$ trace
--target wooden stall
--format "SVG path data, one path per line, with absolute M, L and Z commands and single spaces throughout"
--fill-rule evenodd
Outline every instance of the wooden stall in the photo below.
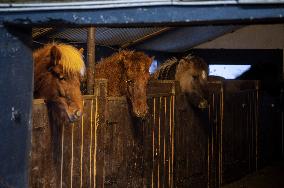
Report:
M 257 81 L 237 81 L 215 82 L 209 84 L 210 95 L 209 99 L 210 103 L 209 108 L 205 110 L 195 109 L 188 104 L 185 96 L 181 93 L 175 81 L 152 81 L 148 87 L 148 97 L 149 115 L 143 121 L 131 117 L 126 99 L 122 97 L 108 97 L 106 90 L 107 80 L 96 80 L 95 85 L 95 95 L 84 96 L 84 114 L 79 122 L 68 126 L 62 126 L 59 135 L 53 134 L 54 129 L 48 122 L 48 117 L 46 107 L 42 100 L 34 100 L 33 110 L 32 149 L 30 172 L 30 186 L 35 187 L 181 187 L 219 187 L 223 184 L 239 178 L 256 170 L 259 158 L 259 140 L 258 107 L 259 101 Z
M 258 81 L 246 81 L 228 80 L 226 81 L 217 81 L 210 83 L 210 100 L 209 115 L 210 133 L 208 139 L 208 173 L 211 186 L 219 187 L 224 184 L 240 178 L 256 170 L 258 157 L 258 117 L 258 107 L 259 103 L 258 90 Z
M 106 80 L 101 80 L 96 82 L 95 95 L 89 96 L 84 96 L 84 114 L 79 122 L 68 126 L 62 126 L 59 135 L 59 139 L 54 139 L 52 127 L 48 122 L 48 116 L 46 107 L 42 100 L 35 100 L 33 107 L 33 126 L 32 137 L 33 139 L 30 172 L 30 187 L 140 187 L 142 186 L 151 187 L 161 186 L 166 187 L 173 187 L 173 176 L 174 166 L 173 162 L 174 152 L 174 121 L 175 81 L 168 81 L 154 82 L 148 87 L 149 115 L 145 122 L 133 119 L 129 114 L 127 100 L 123 97 L 107 97 L 106 92 Z
M 258 92 L 258 81 L 229 81 L 224 83 L 223 122 L 221 134 L 222 140 L 221 139 L 222 149 L 221 153 L 222 161 L 222 174 L 221 183 L 225 183 L 239 178 L 256 170 L 257 166 L 258 150 L 257 146 L 258 138 L 258 107 L 259 103 Z
M 259 110 L 259 149 L 258 153 L 259 153 L 258 167 L 261 168 L 270 164 L 274 161 L 280 160 L 282 158 L 283 160 L 283 140 L 284 136 L 283 135 L 284 131 L 283 126 L 283 83 L 275 82 L 271 83 L 271 87 L 277 88 L 275 93 L 278 95 L 273 95 L 267 91 L 261 91 L 260 93 L 261 101 L 260 99 Z
M 276 160 L 281 158 L 283 150 L 283 124 L 281 103 L 273 97 L 267 95 L 264 91 L 260 89 L 260 82 L 256 81 L 226 80 L 226 81 L 210 83 L 210 97 L 209 117 L 210 131 L 208 149 L 208 153 L 209 177 L 210 185 L 220 186 L 238 179 L 258 170 Z

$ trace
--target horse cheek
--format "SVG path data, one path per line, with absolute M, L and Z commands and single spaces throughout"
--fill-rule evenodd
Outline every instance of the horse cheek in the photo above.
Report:
M 190 77 L 189 79 L 188 76 L 182 76 L 179 81 L 180 83 L 180 85 L 182 92 L 189 93 L 191 93 L 193 90 L 193 84 L 194 86 L 193 81 Z
M 141 81 L 138 81 L 134 88 L 134 95 L 133 110 L 136 115 L 136 116 L 140 117 L 144 117 L 147 113 L 148 108 L 147 107 L 146 87 L 146 85 L 147 83 L 143 80 L 139 80 Z
M 65 99 L 61 97 L 57 97 L 56 103 L 59 110 L 58 114 L 59 112 L 59 114 L 60 119 L 64 120 L 62 119 L 67 120 L 68 118 L 68 104 L 67 104 Z

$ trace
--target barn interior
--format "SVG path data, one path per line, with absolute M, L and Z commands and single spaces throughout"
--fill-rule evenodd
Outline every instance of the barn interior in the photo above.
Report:
M 283 76 L 284 64 L 284 28 L 283 19 L 276 20 L 263 18 L 261 21 L 247 22 L 238 21 L 230 22 L 230 20 L 223 22 L 213 21 L 182 23 L 141 24 L 137 26 L 133 24 L 101 24 L 73 25 L 68 23 L 61 27 L 49 20 L 47 25 L 41 23 L 22 27 L 18 27 L 19 23 L 8 24 L 8 28 L 13 32 L 14 28 L 21 28 L 21 32 L 15 32 L 28 47 L 33 51 L 48 43 L 59 42 L 70 44 L 78 48 L 84 48 L 84 54 L 86 62 L 89 51 L 90 33 L 94 39 L 93 43 L 95 55 L 93 58 L 95 63 L 122 49 L 129 49 L 142 52 L 155 57 L 149 72 L 153 72 L 168 59 L 174 57 L 179 58 L 192 54 L 203 58 L 209 66 L 209 75 L 223 76 L 226 80 L 214 82 L 210 86 L 214 103 L 206 112 L 210 114 L 208 126 L 213 126 L 210 130 L 205 154 L 196 150 L 200 145 L 188 144 L 194 148 L 178 148 L 178 153 L 168 159 L 157 153 L 153 145 L 153 161 L 152 171 L 145 167 L 142 175 L 144 179 L 135 184 L 127 184 L 132 186 L 142 182 L 147 187 L 189 187 L 221 187 L 225 188 L 236 187 L 284 187 L 283 177 L 284 173 L 284 111 L 283 107 L 284 93 Z M 127 176 L 119 175 L 119 171 L 125 172 L 124 165 L 104 163 L 113 173 L 101 179 L 97 177 L 97 183 L 110 187 L 119 185 L 118 181 L 125 181 L 128 176 L 135 176 L 137 171 L 141 170 L 135 158 L 126 165 L 135 166 L 129 168 L 136 172 Z M 42 101 L 38 104 L 34 100 L 33 107 L 33 122 L 48 121 Z M 167 163 L 163 161 L 174 160 L 179 160 L 176 164 L 176 172 L 169 170 L 169 174 L 160 171 L 168 169 L 158 166 Z M 122 152 L 115 148 L 111 148 L 104 159 L 117 162 L 114 158 L 116 152 Z M 103 143 L 115 138 L 123 128 L 119 128 L 99 144 L 112 145 Z M 194 131 L 181 126 L 189 136 L 196 137 L 200 130 Z M 114 124 L 105 124 L 116 127 L 116 119 L 120 114 L 125 112 L 124 106 L 121 111 L 115 112 Z M 191 115 L 180 115 L 185 117 L 181 118 L 180 124 L 190 121 Z M 35 187 L 43 184 L 37 182 L 40 174 L 31 178 Z M 177 141 L 182 144 L 198 141 L 185 138 Z M 112 107 L 119 109 L 123 100 L 119 99 Z M 180 170 L 184 165 L 195 173 Z M 199 157 L 201 158 L 197 163 L 191 166 L 190 160 L 195 160 Z M 237 82 L 237 90 L 230 90 Z M 162 183 L 168 179 L 174 183 Z M 38 125 L 35 130 L 45 129 Z M 194 153 L 198 153 L 194 157 L 188 156 Z M 126 124 L 127 118 L 120 123 Z M 153 141 L 156 131 L 161 129 L 153 131 Z M 97 174 L 102 167 L 98 166 Z M 30 36 L 32 41 L 26 42 Z M 159 86 L 161 90 L 167 86 Z M 162 150 L 159 142 L 157 147 Z M 91 96 L 85 96 L 86 101 Z M 105 151 L 98 149 L 97 153 Z M 112 103 L 114 99 L 107 99 Z M 73 142 L 73 128 L 72 130 L 72 144 Z M 205 173 L 201 170 L 206 167 Z M 140 150 L 134 155 L 139 155 Z M 181 137 L 186 135 L 179 133 Z M 181 152 L 186 149 L 189 152 Z M 68 183 L 62 185 L 67 187 Z
M 265 115 L 258 121 L 270 127 L 265 127 L 263 145 L 266 155 L 260 164 L 259 170 L 272 164 L 277 168 L 276 172 L 283 176 L 283 162 L 279 162 L 283 157 L 283 86 L 282 82 L 283 78 L 284 42 L 284 25 L 281 23 L 276 24 L 264 23 L 266 24 L 236 25 L 209 25 L 193 26 L 161 27 L 96 27 L 94 35 L 95 39 L 95 62 L 116 52 L 123 49 L 129 49 L 138 51 L 142 51 L 151 56 L 155 57 L 150 71 L 153 72 L 166 60 L 174 57 L 179 58 L 191 54 L 201 57 L 207 62 L 210 70 L 209 75 L 215 75 L 225 77 L 228 83 L 234 80 L 260 80 L 258 87 L 261 97 L 259 110 L 260 116 Z M 33 28 L 33 48 L 35 49 L 49 42 L 61 42 L 71 44 L 77 47 L 87 49 L 88 37 L 89 28 L 50 28 Z M 227 177 L 224 174 L 224 187 L 234 186 L 232 182 L 242 178 L 250 173 L 236 173 L 234 177 Z M 257 178 L 253 181 L 249 180 L 240 180 L 236 185 L 240 184 L 253 187 Z M 281 180 L 278 179 L 274 184 L 280 187 Z M 265 181 L 272 182 L 264 178 L 263 187 L 268 186 Z M 87 55 L 88 50 L 85 50 L 85 58 Z M 263 174 L 267 173 L 265 168 Z M 228 120 L 229 123 L 234 120 Z

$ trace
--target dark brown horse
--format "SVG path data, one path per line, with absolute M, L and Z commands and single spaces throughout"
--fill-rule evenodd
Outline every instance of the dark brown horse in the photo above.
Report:
M 182 92 L 186 95 L 189 102 L 195 106 L 199 108 L 206 108 L 208 103 L 206 99 L 207 97 L 207 92 L 208 70 L 208 66 L 202 58 L 195 56 L 187 55 L 189 56 L 184 57 L 179 60 L 175 58 L 168 60 L 152 75 L 153 79 L 165 80 L 175 80 L 179 81 L 180 87 Z
M 63 44 L 47 44 L 42 48 L 38 50 L 33 53 L 34 65 L 35 72 L 34 73 L 34 98 L 43 98 L 47 103 L 48 109 L 53 118 L 58 118 L 58 121 L 63 122 L 73 122 L 77 120 L 82 114 L 82 96 L 80 90 L 80 82 L 81 78 L 84 74 L 85 70 L 85 66 L 83 60 L 81 51 L 72 46 Z
M 149 68 L 152 62 L 152 59 L 143 53 L 133 51 L 123 50 L 107 58 L 103 59 L 96 65 L 95 70 L 96 70 L 95 77 L 108 79 L 108 96 L 125 96 L 131 105 L 130 105 L 132 113 L 137 117 L 144 117 L 147 113 L 147 105 L 146 88 L 149 78 Z

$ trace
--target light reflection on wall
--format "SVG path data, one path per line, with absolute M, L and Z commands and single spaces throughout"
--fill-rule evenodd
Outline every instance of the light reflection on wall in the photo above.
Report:
M 157 60 L 153 60 L 153 61 L 149 69 L 150 74 L 154 73 L 158 67 Z
M 242 74 L 251 68 L 251 65 L 209 65 L 209 75 L 212 75 L 219 76 L 223 77 L 227 79 L 234 79 Z

